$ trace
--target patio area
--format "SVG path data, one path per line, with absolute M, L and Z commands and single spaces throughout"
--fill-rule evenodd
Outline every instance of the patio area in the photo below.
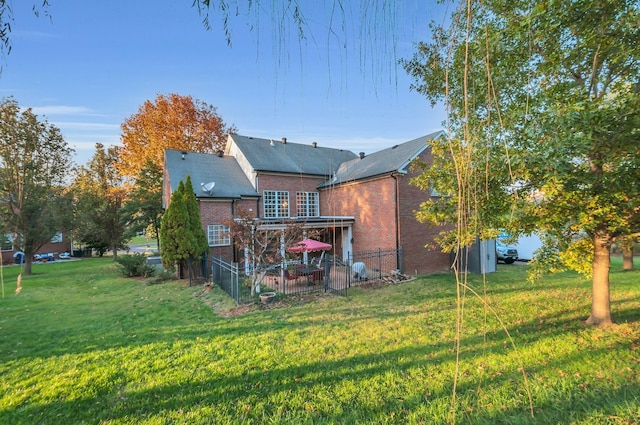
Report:
M 325 277 L 325 270 L 315 268 L 311 269 L 305 274 L 296 274 L 295 269 L 291 273 L 289 278 L 280 275 L 280 269 L 270 271 L 265 277 L 262 284 L 269 289 L 288 295 L 304 293 L 333 291 L 346 289 L 347 285 L 349 270 L 347 266 L 333 265 L 329 269 L 329 273 Z

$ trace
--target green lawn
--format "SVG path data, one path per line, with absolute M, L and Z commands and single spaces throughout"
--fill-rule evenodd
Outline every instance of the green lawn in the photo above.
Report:
M 526 282 L 526 266 L 499 266 L 499 273 L 488 275 L 486 285 L 475 275 L 469 284 L 485 295 L 490 310 L 471 296 L 465 297 L 458 366 L 456 373 L 456 289 L 453 275 L 429 276 L 398 285 L 350 291 L 350 297 L 320 297 L 307 302 L 291 299 L 287 308 L 258 308 L 239 316 L 221 317 L 209 307 L 224 304 L 219 290 L 208 291 L 174 282 L 153 285 L 137 280 L 120 278 L 117 268 L 108 258 L 33 265 L 34 275 L 23 279 L 21 294 L 14 295 L 18 267 L 4 267 L 5 298 L 0 301 L 0 424 L 419 424 L 459 423 L 640 424 L 640 271 L 623 272 L 618 261 L 612 269 L 612 313 L 618 324 L 608 329 L 585 327 L 580 321 L 588 316 L 590 305 L 590 282 L 572 273 L 553 276 L 534 286 Z M 500 323 L 504 323 L 515 344 L 515 350 Z
M 153 246 L 157 246 L 157 241 L 155 238 L 151 238 L 147 239 L 146 236 L 133 236 L 130 241 L 129 239 L 128 245 L 145 245 L 145 244 Z

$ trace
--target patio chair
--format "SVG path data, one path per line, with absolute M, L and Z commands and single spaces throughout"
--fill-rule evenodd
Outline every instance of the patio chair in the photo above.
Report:
M 323 282 L 324 280 L 324 269 L 317 269 L 313 271 L 313 272 L 311 281 L 314 286 L 316 283 Z
M 295 284 L 296 282 L 299 277 L 297 274 L 293 274 L 288 271 L 290 270 L 284 269 L 284 275 L 287 282 L 293 280 Z

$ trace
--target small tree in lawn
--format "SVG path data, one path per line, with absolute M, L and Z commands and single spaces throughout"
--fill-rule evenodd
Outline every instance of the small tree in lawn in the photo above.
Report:
M 640 241 L 640 231 L 635 233 L 625 234 L 618 236 L 617 242 L 622 251 L 623 261 L 623 270 L 634 270 L 634 262 L 633 258 L 635 245 Z M 628 222 L 632 224 L 631 228 L 640 229 L 640 207 L 636 207 L 633 213 L 628 218 Z M 640 184 L 635 178 L 632 183 L 636 185 Z
M 161 255 L 163 264 L 168 268 L 176 266 L 183 269 L 187 266 L 187 259 L 201 259 L 206 252 L 208 246 L 206 236 L 201 226 L 198 206 L 189 176 L 187 176 L 186 183 L 180 180 L 178 188 L 172 195 L 170 203 L 162 219 L 160 234 L 162 248 Z
M 629 236 L 619 237 L 618 243 L 620 247 L 622 252 L 623 262 L 623 270 L 634 270 L 634 263 L 633 258 L 634 252 L 634 248 L 638 240 L 638 235 L 627 235 Z
M 131 192 L 123 209 L 123 212 L 127 217 L 129 221 L 129 231 L 131 235 L 144 230 L 148 237 L 157 238 L 159 231 L 163 212 L 162 199 L 162 171 L 156 164 L 149 160 L 145 164 L 137 175 Z M 157 248 L 162 248 L 160 244 Z
M 252 266 L 251 279 L 251 296 L 255 296 L 257 288 L 263 281 L 270 263 L 280 263 L 284 261 L 283 250 L 303 237 L 303 229 L 301 223 L 283 223 L 283 229 L 259 229 L 258 224 L 252 214 L 241 208 L 237 212 L 235 219 L 228 222 L 230 233 L 236 247 L 245 251 L 248 260 Z
M 168 269 L 172 269 L 177 265 L 183 264 L 188 257 L 186 251 L 187 241 L 185 229 L 188 222 L 188 215 L 186 206 L 184 200 L 184 183 L 180 180 L 178 188 L 172 195 L 170 203 L 162 219 L 160 231 L 160 238 L 162 247 L 161 256 L 163 265 Z
M 208 250 L 208 240 L 201 223 L 199 208 L 191 180 L 190 175 L 187 175 L 184 187 L 184 200 L 188 217 L 187 236 L 189 240 L 188 250 L 189 258 L 201 260 L 204 257 Z
M 87 165 L 78 168 L 72 186 L 75 193 L 76 206 L 75 221 L 75 239 L 96 250 L 101 257 L 107 250 L 111 250 L 114 260 L 116 260 L 118 249 L 126 248 L 126 236 L 127 218 L 124 213 L 123 206 L 127 196 L 123 178 L 117 172 L 116 166 L 119 148 L 114 146 L 106 148 L 102 143 L 95 143 L 95 153 Z

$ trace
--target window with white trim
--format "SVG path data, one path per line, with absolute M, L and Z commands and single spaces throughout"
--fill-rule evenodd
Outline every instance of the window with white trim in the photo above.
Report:
M 12 251 L 13 249 L 13 234 L 9 233 L 5 233 L 1 235 L 0 240 L 0 250 L 3 251 Z
M 319 217 L 319 196 L 318 192 L 296 192 L 297 217 Z
M 214 224 L 212 225 L 208 225 L 207 228 L 208 246 L 227 246 L 231 243 L 229 231 L 229 227 L 224 225 L 218 224 Z
M 263 193 L 263 198 L 264 218 L 279 218 L 290 217 L 289 208 L 289 191 L 283 191 L 265 190 Z

